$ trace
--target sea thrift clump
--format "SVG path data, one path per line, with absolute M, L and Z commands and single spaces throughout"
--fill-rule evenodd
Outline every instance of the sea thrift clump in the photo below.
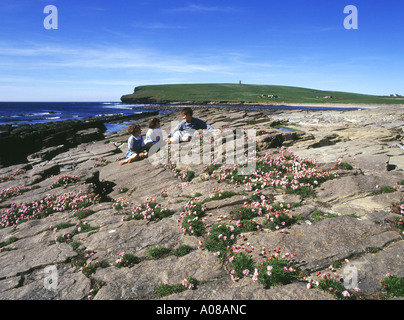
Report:
M 102 157 L 101 158 L 95 159 L 95 161 L 93 167 L 103 167 L 111 163 L 112 162 Z
M 96 269 L 100 266 L 99 261 L 92 261 L 90 262 L 85 264 L 79 269 L 84 275 L 88 276 L 93 273 L 95 273 Z
M 18 169 L 11 174 L 12 175 L 0 176 L 0 183 L 7 182 L 5 181 L 15 180 L 14 176 L 20 175 L 26 173 L 27 170 L 25 169 Z
M 161 192 L 160 193 L 161 197 L 166 198 L 164 197 L 168 197 L 167 193 L 167 189 L 166 188 L 162 188 Z
M 281 250 L 279 247 L 267 252 L 265 248 L 262 249 L 266 254 L 271 255 L 261 265 L 257 272 L 256 279 L 267 289 L 272 287 L 272 286 L 289 284 L 298 277 L 297 270 L 293 266 L 293 260 L 296 255 L 295 253 L 291 254 L 289 253 L 281 254 Z
M 133 208 L 131 215 L 125 220 L 130 220 L 134 219 L 138 220 L 145 219 L 152 221 L 162 219 L 169 216 L 173 214 L 172 210 L 161 205 L 157 203 L 155 199 L 149 198 L 147 201 Z
M 9 208 L 0 212 L 0 228 L 18 225 L 20 223 L 31 220 L 44 218 L 54 213 L 69 210 L 78 210 L 89 206 L 99 202 L 101 197 L 93 193 L 91 195 L 81 191 L 76 193 L 70 192 L 59 196 L 51 195 L 39 201 L 25 204 L 12 203 Z
M 213 225 L 204 244 L 205 248 L 209 251 L 215 253 L 223 258 L 227 253 L 229 249 L 236 241 L 239 234 L 239 229 L 235 225 L 222 223 L 218 223 Z
M 129 206 L 129 202 L 128 200 L 121 197 L 116 199 L 115 199 L 112 204 L 112 206 L 115 210 L 119 211 L 123 209 L 128 207 Z
M 295 204 L 283 203 L 269 204 L 267 200 L 262 196 L 264 200 L 258 201 L 252 200 L 244 202 L 243 206 L 238 208 L 233 209 L 231 212 L 235 219 L 242 220 L 246 222 L 245 220 L 250 220 L 256 217 L 262 216 L 266 217 L 265 225 L 269 227 L 271 230 L 275 230 L 284 231 L 284 228 L 290 226 L 296 222 L 299 218 L 290 214 L 290 209 L 295 206 Z
M 171 285 L 165 282 L 161 283 L 155 287 L 155 293 L 158 297 L 162 297 L 177 293 L 183 292 L 185 290 L 190 289 L 188 290 L 196 289 L 196 287 L 199 283 L 200 282 L 196 279 L 192 277 L 187 277 L 180 283 L 182 284 L 173 284 Z
M 232 168 L 222 168 L 219 180 L 229 183 L 248 185 L 251 190 L 255 190 L 264 188 L 268 186 L 281 189 L 286 193 L 297 193 L 305 195 L 312 193 L 314 189 L 321 183 L 329 179 L 335 178 L 336 174 L 322 171 L 317 167 L 317 161 L 308 159 L 301 159 L 289 151 L 285 150 L 280 150 L 277 157 L 273 157 L 270 152 L 265 155 L 256 159 L 256 168 L 253 174 L 245 176 L 238 174 L 238 169 L 241 165 L 236 165 Z
M 233 280 L 247 276 L 253 273 L 256 268 L 250 254 L 255 248 L 248 243 L 243 245 L 232 246 L 229 251 L 231 256 L 228 261 L 232 263 L 233 269 L 231 272 L 231 279 Z
M 104 281 L 99 281 L 95 282 L 93 289 L 91 289 L 88 296 L 87 297 L 88 300 L 92 300 L 101 288 L 105 285 L 106 285 Z
M 359 290 L 358 288 L 353 289 L 353 291 L 347 290 L 344 285 L 344 279 L 336 272 L 332 266 L 330 266 L 329 269 L 331 271 L 322 273 L 323 272 L 319 271 L 315 274 L 315 278 L 307 278 L 305 277 L 302 279 L 308 282 L 307 287 L 309 289 L 314 287 L 318 287 L 320 289 L 333 295 L 337 298 L 343 300 L 354 299 L 355 295 Z M 344 260 L 345 264 L 349 262 L 348 260 Z
M 232 191 L 224 191 L 218 186 L 212 190 L 212 193 L 209 198 L 213 200 L 218 200 L 222 199 L 229 198 L 237 194 L 236 192 Z
M 180 223 L 182 221 L 181 227 L 184 234 L 200 236 L 204 233 L 205 227 L 204 223 L 201 219 L 204 215 L 204 209 L 201 203 L 198 198 L 194 198 L 187 202 L 187 203 L 184 207 L 184 211 L 180 212 L 181 218 L 176 222 Z
M 21 195 L 26 192 L 32 190 L 37 187 L 15 186 L 17 187 L 11 187 L 0 191 L 0 202 L 2 202 L 8 199 L 8 198 L 15 197 Z
M 129 267 L 129 268 L 136 264 L 140 262 L 140 259 L 134 255 L 123 252 L 122 251 L 119 255 L 119 257 L 115 262 L 115 267 L 119 268 L 124 267 Z
M 76 176 L 63 175 L 58 177 L 57 178 L 54 183 L 50 186 L 50 190 L 51 189 L 62 186 L 66 186 L 70 184 L 75 183 L 79 181 L 79 178 Z
M 394 217 L 392 218 L 392 222 L 400 231 L 404 236 L 404 202 L 396 202 L 398 203 L 393 203 L 391 207 L 394 214 L 401 215 L 401 216 Z
M 385 278 L 380 280 L 380 283 L 382 287 L 383 292 L 387 295 L 388 298 L 393 297 L 404 297 L 404 279 L 403 277 L 399 277 L 395 275 L 391 275 L 390 273 L 385 274 Z

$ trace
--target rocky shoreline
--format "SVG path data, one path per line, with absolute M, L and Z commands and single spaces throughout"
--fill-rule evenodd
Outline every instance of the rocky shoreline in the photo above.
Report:
M 22 139 L 36 148 L 25 148 L 27 154 L 17 154 L 22 163 L 10 165 L 15 159 L 7 158 L 22 142 L 10 133 L 0 137 L 2 147 L 9 146 L 0 156 L 4 167 L 0 169 L 0 299 L 5 300 L 273 300 L 334 300 L 342 297 L 312 285 L 320 275 L 336 273 L 351 280 L 353 287 L 346 290 L 352 298 L 376 300 L 400 298 L 387 296 L 380 282 L 389 274 L 404 278 L 404 246 L 400 207 L 404 202 L 403 190 L 404 180 L 404 106 L 373 106 L 352 111 L 314 110 L 253 110 L 194 107 L 194 116 L 205 120 L 217 129 L 256 129 L 257 154 L 266 171 L 270 163 L 276 167 L 280 185 L 248 180 L 244 183 L 225 181 L 228 176 L 239 179 L 230 168 L 200 164 L 154 165 L 147 159 L 122 166 L 118 163 L 125 155 L 128 135 L 125 130 L 107 134 L 99 122 L 86 127 L 55 129 L 51 135 L 44 136 L 45 129 Z M 268 285 L 269 275 L 276 267 L 267 268 L 266 263 L 277 259 L 287 264 L 287 271 L 294 274 L 284 285 Z M 181 121 L 178 113 L 159 114 L 164 132 L 170 132 L 172 121 Z M 295 177 L 281 177 L 292 161 Z M 136 121 L 145 131 L 151 114 Z M 248 264 L 239 272 L 240 257 L 246 257 Z M 196 282 L 192 289 L 178 290 L 183 283 L 188 284 Z M 277 216 L 285 218 L 275 226 L 272 222 Z M 57 139 L 72 142 L 68 146 Z M 268 171 L 260 177 L 270 177 Z
M 105 123 L 116 123 L 135 120 L 145 116 L 141 114 L 135 114 L 133 115 L 109 115 L 94 117 L 89 117 L 82 120 L 71 120 L 34 124 L 23 124 L 16 127 L 12 125 L 0 125 L 0 166 L 8 166 L 16 163 L 25 162 L 27 157 L 34 158 L 39 158 L 39 160 L 48 160 L 59 153 L 83 143 L 100 140 L 104 140 L 104 134 L 106 130 Z M 158 110 L 149 114 L 158 115 Z

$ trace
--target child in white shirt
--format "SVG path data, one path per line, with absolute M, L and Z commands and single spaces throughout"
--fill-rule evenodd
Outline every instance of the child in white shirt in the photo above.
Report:
M 163 134 L 161 129 L 160 128 L 160 120 L 157 118 L 152 118 L 149 122 L 149 128 L 146 134 L 145 145 L 146 143 L 146 148 L 149 149 L 150 147 L 163 139 Z

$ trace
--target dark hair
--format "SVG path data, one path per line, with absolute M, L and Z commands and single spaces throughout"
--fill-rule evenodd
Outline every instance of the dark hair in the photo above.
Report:
M 191 117 L 193 114 L 193 110 L 189 107 L 185 107 L 181 110 L 181 114 L 189 114 Z
M 160 121 L 158 118 L 153 118 L 149 120 L 149 128 L 154 129 L 155 129 L 157 125 Z
M 129 134 L 133 134 L 135 132 L 140 129 L 140 126 L 136 124 L 132 124 L 132 125 L 128 127 L 128 132 Z

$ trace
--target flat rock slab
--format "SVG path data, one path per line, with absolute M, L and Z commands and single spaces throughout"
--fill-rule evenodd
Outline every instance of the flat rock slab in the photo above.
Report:
M 394 156 L 390 157 L 389 162 L 389 166 L 393 168 L 392 169 L 394 168 L 394 170 L 401 171 L 401 172 L 404 171 L 404 155 L 397 155 L 399 156 Z
M 150 260 L 144 261 L 130 268 L 125 268 L 117 269 L 113 267 L 98 270 L 93 277 L 99 281 L 105 281 L 108 285 L 100 289 L 96 297 L 97 300 L 146 299 L 153 297 L 155 287 L 164 282 L 171 284 L 177 284 L 187 277 L 193 277 L 203 282 L 222 277 L 225 273 L 217 258 L 210 253 L 205 251 L 194 251 L 185 256 L 181 257 L 170 256 L 166 258 L 158 260 Z
M 332 211 L 344 215 L 354 215 L 358 217 L 361 217 L 369 213 L 383 210 L 387 212 L 391 210 L 392 203 L 401 202 L 404 198 L 404 192 L 397 191 L 393 193 L 387 193 L 376 195 L 368 196 L 347 201 L 342 201 L 337 204 L 332 206 Z
M 135 220 L 113 223 L 101 228 L 97 233 L 83 239 L 83 245 L 87 248 L 95 251 L 100 259 L 106 260 L 112 263 L 119 257 L 119 253 L 123 252 L 130 253 L 142 258 L 146 258 L 149 249 L 159 246 L 163 246 L 169 249 L 174 250 L 185 241 L 181 229 L 177 224 L 178 215 L 155 222 L 149 222 L 146 220 Z M 190 237 L 193 242 L 194 248 L 199 241 L 194 237 Z
M 22 279 L 17 277 L 0 281 L 0 292 L 3 300 L 81 300 L 85 298 L 89 295 L 91 288 L 91 280 L 81 273 L 62 265 L 50 265 L 55 269 L 50 269 L 42 268 L 35 271 Z M 53 287 L 47 278 L 52 278 L 53 275 L 54 280 Z M 21 280 L 23 280 L 23 286 L 20 285 Z
M 64 262 L 78 255 L 72 248 L 72 247 L 65 243 L 61 243 L 49 246 L 39 245 L 36 247 L 32 247 L 26 250 L 22 249 L 14 251 L 8 251 L 0 255 L 0 264 L 2 267 L 0 271 L 0 278 L 13 277 L 22 273 L 27 272 L 33 269 L 42 268 Z
M 256 232 L 247 235 L 247 241 L 257 249 L 254 255 L 256 260 L 260 261 L 264 258 L 258 256 L 263 246 L 269 250 L 280 247 L 283 253 L 296 253 L 296 262 L 306 269 L 315 270 L 319 270 L 330 265 L 334 261 L 340 261 L 352 256 L 364 253 L 367 248 L 372 247 L 381 247 L 381 248 L 392 241 L 400 239 L 400 233 L 392 231 L 387 231 L 381 228 L 374 223 L 369 221 L 360 221 L 354 218 L 346 217 L 338 217 L 326 219 L 310 225 L 305 223 L 304 224 L 292 226 L 287 233 L 271 232 Z M 239 240 L 239 244 L 244 243 Z
M 308 290 L 305 284 L 301 282 L 297 282 L 282 286 L 274 287 L 269 289 L 265 289 L 259 284 L 253 282 L 251 278 L 244 278 L 238 281 L 231 281 L 228 276 L 212 282 L 209 282 L 199 285 L 197 290 L 186 290 L 181 293 L 168 296 L 164 299 L 171 300 L 239 300 L 239 301 L 254 300 L 335 300 L 332 295 L 326 293 L 316 289 Z
M 373 254 L 367 254 L 359 258 L 350 260 L 350 264 L 358 269 L 358 286 L 362 294 L 365 294 L 370 296 L 379 292 L 381 286 L 379 280 L 385 278 L 388 273 L 399 277 L 404 277 L 404 270 L 403 266 L 404 262 L 404 241 L 400 241 L 391 244 L 388 247 L 381 251 Z
M 383 175 L 367 175 L 347 176 L 324 182 L 317 190 L 316 194 L 319 201 L 332 203 L 338 201 L 343 201 L 349 199 L 372 195 L 372 193 L 378 190 L 375 186 L 395 186 L 400 177 L 395 174 L 387 173 Z

